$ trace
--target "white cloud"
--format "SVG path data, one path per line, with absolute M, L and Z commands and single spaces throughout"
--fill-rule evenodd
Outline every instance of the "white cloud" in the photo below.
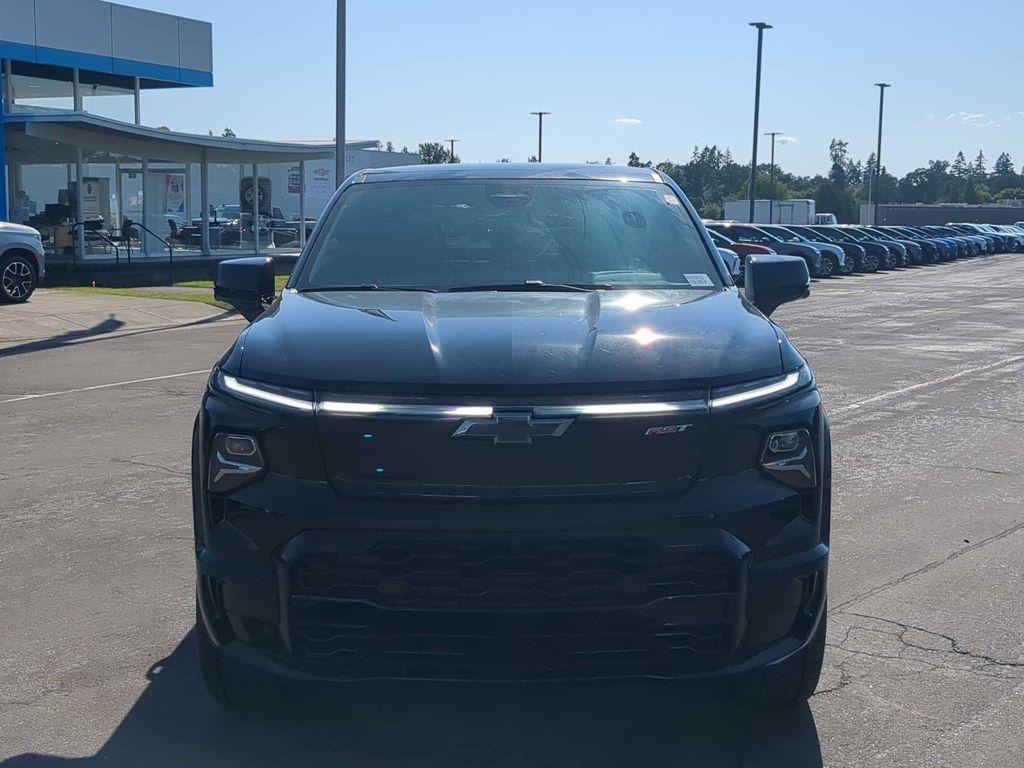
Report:
M 951 113 L 947 115 L 946 120 L 950 120 L 959 119 L 961 125 L 981 128 L 998 127 L 1000 124 L 985 113 L 973 113 L 965 111 Z M 1011 119 L 1008 116 L 1007 120 Z M 1018 113 L 1023 115 L 1024 113 Z
M 935 114 L 931 113 L 928 113 L 924 115 L 924 119 L 928 121 L 934 121 L 936 118 Z
M 613 124 L 621 126 L 631 126 L 643 124 L 641 120 L 636 118 L 620 116 L 613 120 Z
M 990 118 L 984 113 L 961 113 L 961 124 L 981 128 L 994 127 L 998 127 L 999 124 L 994 120 Z
M 781 135 L 776 138 L 777 143 L 781 145 L 785 145 L 789 144 L 796 143 L 797 139 L 795 137 L 787 135 Z

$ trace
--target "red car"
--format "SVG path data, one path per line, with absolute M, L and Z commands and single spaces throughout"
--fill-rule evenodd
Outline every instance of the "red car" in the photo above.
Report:
M 708 232 L 712 239 L 716 247 L 728 249 L 734 252 L 739 256 L 741 263 L 741 276 L 739 282 L 742 283 L 742 277 L 745 266 L 746 259 L 749 255 L 760 254 L 775 254 L 774 250 L 764 245 L 734 241 L 728 237 L 716 231 L 709 229 Z

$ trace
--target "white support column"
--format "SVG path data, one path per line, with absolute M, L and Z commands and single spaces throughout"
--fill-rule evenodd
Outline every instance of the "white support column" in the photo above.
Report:
M 116 212 L 115 223 L 117 229 L 123 224 L 123 205 L 121 185 L 121 166 L 119 162 L 115 164 L 114 180 L 115 190 L 115 202 Z
M 205 255 L 210 255 L 209 209 L 209 167 L 206 148 L 202 149 L 201 174 L 201 230 L 202 250 Z
M 148 227 L 149 196 L 147 187 L 149 173 L 148 158 L 142 157 L 142 225 Z M 148 233 L 144 230 L 139 230 L 140 237 L 141 249 L 144 256 L 149 256 L 149 238 Z
M 76 221 L 80 222 L 84 222 L 83 181 L 83 168 L 82 151 L 81 146 L 76 146 Z M 78 243 L 78 250 L 80 257 L 84 258 L 86 241 L 85 230 L 84 225 L 76 228 Z
M 255 253 L 259 254 L 261 249 L 260 246 L 260 229 L 259 214 L 260 208 L 259 171 L 259 166 L 255 162 L 252 167 L 253 169 L 253 233 Z
M 299 240 L 300 248 L 304 248 L 306 242 L 305 221 L 306 216 L 305 211 L 305 160 L 299 161 L 299 174 L 300 178 L 299 193 Z
M 134 121 L 136 125 L 141 125 L 141 97 L 140 78 L 135 76 L 134 81 Z
M 185 164 L 185 219 L 184 226 L 191 226 L 193 217 L 193 205 L 191 179 L 191 169 L 192 163 L 188 160 Z
M 83 111 L 83 103 L 80 85 L 80 72 L 78 68 L 73 68 L 73 107 L 75 111 Z

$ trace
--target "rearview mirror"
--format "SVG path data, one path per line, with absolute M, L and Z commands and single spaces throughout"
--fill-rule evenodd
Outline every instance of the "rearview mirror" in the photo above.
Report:
M 808 296 L 810 289 L 810 278 L 807 266 L 804 260 L 800 258 L 778 255 L 750 255 L 747 260 L 745 268 L 745 292 L 747 299 L 763 313 L 769 315 L 782 304 Z
M 250 257 L 223 261 L 217 265 L 214 283 L 214 297 L 233 306 L 250 322 L 258 318 L 273 301 L 275 292 L 274 269 L 274 259 L 269 257 Z
M 734 281 L 738 282 L 742 272 L 741 261 L 737 253 L 731 249 L 723 248 L 717 248 L 718 252 L 724 262 L 728 272 Z

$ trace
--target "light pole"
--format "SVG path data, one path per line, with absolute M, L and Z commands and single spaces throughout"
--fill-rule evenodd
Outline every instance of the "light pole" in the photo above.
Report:
M 773 219 L 774 207 L 774 184 L 775 162 L 775 153 L 776 137 L 783 134 L 781 132 L 766 132 L 764 135 L 771 137 L 771 151 L 770 174 L 770 182 L 772 187 L 771 194 L 769 216 L 769 223 L 774 223 Z
M 544 116 L 552 114 L 551 112 L 543 111 L 530 112 L 531 115 L 536 115 L 538 118 L 538 144 L 537 159 L 538 163 L 542 162 L 543 123 Z
M 876 87 L 879 87 L 879 105 L 878 138 L 876 156 L 876 162 L 874 172 L 875 177 L 874 204 L 872 215 L 872 224 L 878 225 L 878 212 L 880 193 L 881 157 L 884 98 L 885 89 L 892 86 L 887 83 L 875 83 Z
M 752 159 L 751 163 L 750 188 L 749 223 L 753 223 L 755 218 L 756 182 L 758 136 L 761 79 L 763 34 L 766 29 L 771 29 L 773 25 L 763 22 L 753 22 L 748 24 L 758 29 L 758 33 L 754 111 Z
M 450 143 L 450 163 L 455 163 L 455 157 L 454 146 L 457 141 L 461 141 L 458 139 L 451 138 L 444 140 Z
M 345 173 L 345 97 L 346 75 L 345 67 L 346 35 L 346 0 L 337 0 L 336 76 L 336 186 L 340 187 L 346 178 Z

